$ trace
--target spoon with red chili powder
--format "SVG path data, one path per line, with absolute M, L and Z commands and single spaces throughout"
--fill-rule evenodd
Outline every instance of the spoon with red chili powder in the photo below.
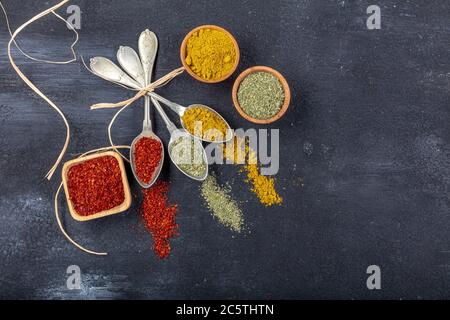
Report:
M 133 140 L 130 153 L 130 159 L 132 171 L 139 184 L 144 188 L 148 188 L 152 186 L 158 178 L 162 168 L 164 160 L 164 151 L 162 143 L 159 137 L 153 132 L 150 115 L 150 98 L 145 96 L 143 129 L 141 133 Z M 139 49 L 139 56 L 131 47 L 120 47 L 117 54 L 118 61 L 122 68 L 136 81 L 142 86 L 146 86 L 151 83 L 154 62 L 156 57 L 158 46 L 158 41 L 155 34 L 147 29 L 141 33 L 138 43 Z
M 119 83 L 132 88 L 138 89 L 141 87 L 140 83 L 130 77 L 111 61 L 105 58 L 96 57 L 91 59 L 91 63 L 90 65 L 93 73 L 108 81 L 115 83 Z M 197 147 L 197 148 L 202 150 L 202 158 L 207 162 L 206 152 L 201 144 L 200 140 L 196 139 L 184 129 L 178 129 L 169 118 L 157 100 L 152 96 L 151 98 L 152 102 L 164 121 L 171 136 L 169 143 L 169 147 L 176 137 L 186 136 L 188 138 L 193 140 Z M 208 175 L 208 171 L 201 178 L 192 176 L 179 168 L 172 158 L 170 158 L 177 168 L 184 174 L 192 179 L 200 181 L 205 180 Z M 132 169 L 134 161 L 132 152 L 131 157 Z M 163 162 L 163 156 L 161 162 Z

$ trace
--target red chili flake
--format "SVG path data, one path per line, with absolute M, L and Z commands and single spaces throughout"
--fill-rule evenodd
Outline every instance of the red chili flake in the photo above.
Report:
M 141 213 L 145 221 L 145 225 L 152 235 L 153 241 L 153 249 L 158 256 L 162 259 L 167 257 L 171 251 L 170 240 L 171 237 L 178 235 L 178 225 L 175 220 L 175 217 L 178 209 L 176 204 L 169 204 L 168 201 L 167 194 L 169 190 L 169 185 L 167 182 L 159 180 L 155 185 L 148 189 L 143 190 L 143 202 L 141 208 Z
M 136 173 L 140 181 L 146 184 L 150 183 L 152 179 L 156 169 L 159 165 L 162 157 L 162 145 L 158 140 L 147 137 L 141 137 L 137 142 L 135 146 L 134 159 L 135 163 L 135 167 Z
M 120 167 L 116 158 L 112 156 L 103 156 L 97 158 L 91 159 L 75 165 L 70 168 L 68 172 L 68 179 L 67 183 L 69 196 L 75 211 L 82 216 L 88 216 L 102 211 L 111 209 L 123 203 L 125 199 L 125 195 Z

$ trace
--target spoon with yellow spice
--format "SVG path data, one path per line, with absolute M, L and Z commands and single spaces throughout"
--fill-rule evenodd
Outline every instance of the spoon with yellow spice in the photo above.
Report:
M 221 143 L 231 140 L 233 136 L 233 131 L 223 117 L 210 107 L 204 105 L 196 104 L 185 107 L 170 101 L 153 92 L 148 94 L 154 99 L 161 102 L 169 107 L 173 111 L 179 115 L 183 128 L 191 135 L 203 141 Z M 140 89 L 142 85 L 122 71 L 115 63 L 108 59 L 100 57 L 93 57 L 90 66 L 93 73 L 106 80 L 124 85 L 136 89 Z
M 205 105 L 195 104 L 185 107 L 169 100 L 153 92 L 152 91 L 149 95 L 167 106 L 173 111 L 179 115 L 181 124 L 186 131 L 193 136 L 203 141 L 219 143 L 226 142 L 232 139 L 233 135 L 233 131 L 225 119 L 221 115 L 211 108 Z

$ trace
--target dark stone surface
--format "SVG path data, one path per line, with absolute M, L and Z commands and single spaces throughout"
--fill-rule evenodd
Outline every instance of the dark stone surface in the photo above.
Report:
M 23 84 L 8 63 L 5 47 L 8 40 L 4 20 L 0 20 L 0 298 L 414 298 L 449 298 L 450 254 L 450 158 L 449 133 L 450 55 L 448 48 L 450 5 L 448 1 L 278 1 L 72 1 L 82 8 L 81 39 L 76 51 L 86 58 L 98 55 L 114 58 L 119 45 L 137 46 L 137 35 L 147 27 L 158 34 L 160 47 L 155 75 L 160 76 L 179 65 L 179 46 L 184 35 L 195 26 L 208 23 L 218 24 L 230 30 L 238 40 L 242 53 L 239 71 L 254 65 L 271 65 L 284 74 L 291 86 L 293 97 L 290 109 L 284 118 L 269 128 L 280 128 L 281 169 L 277 177 L 277 186 L 286 201 L 281 207 L 266 208 L 260 205 L 234 167 L 215 168 L 222 182 L 230 181 L 235 196 L 243 202 L 247 231 L 239 235 L 233 234 L 216 222 L 203 205 L 196 183 L 189 181 L 166 162 L 163 178 L 171 180 L 171 199 L 179 205 L 180 236 L 172 241 L 173 250 L 169 259 L 161 261 L 151 252 L 151 238 L 144 228 L 137 210 L 137 200 L 129 212 L 93 222 L 77 223 L 68 216 L 64 201 L 60 201 L 67 230 L 76 240 L 90 248 L 109 251 L 108 257 L 91 256 L 76 250 L 59 232 L 54 216 L 53 195 L 59 183 L 59 173 L 50 183 L 43 177 L 59 153 L 64 137 L 63 123 L 49 107 Z M 102 101 L 118 101 L 131 94 L 88 73 L 79 62 L 63 66 L 34 63 L 15 53 L 15 57 L 22 70 L 64 110 L 74 131 L 66 159 L 93 148 L 107 145 L 106 127 L 112 111 L 89 111 L 88 105 Z M 163 95 L 183 103 L 203 102 L 218 109 L 234 127 L 253 127 L 234 111 L 230 94 L 233 81 L 238 74 L 220 85 L 206 85 L 195 81 L 185 74 L 160 91 Z M 72 35 L 56 18 L 49 16 L 25 30 L 19 42 L 28 53 L 41 58 L 67 58 Z M 127 110 L 114 129 L 115 142 L 126 144 L 139 132 L 142 119 L 142 102 Z M 13 28 L 56 1 L 6 1 Z M 382 273 L 382 290 L 370 292 L 366 287 L 366 268 L 372 264 L 380 265 Z M 371 3 L 381 6 L 382 29 L 371 31 L 366 28 L 366 9 Z M 73 264 L 81 266 L 82 291 L 66 289 L 66 268 Z M 165 142 L 169 138 L 158 116 L 155 129 Z M 139 194 L 138 186 L 133 182 L 134 193 Z

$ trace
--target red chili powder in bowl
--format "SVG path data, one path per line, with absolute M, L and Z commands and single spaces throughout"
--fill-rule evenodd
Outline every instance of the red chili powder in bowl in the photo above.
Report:
M 136 142 L 134 154 L 135 170 L 138 177 L 140 181 L 146 184 L 150 183 L 153 178 L 154 174 L 160 163 L 162 156 L 162 145 L 158 140 L 147 137 L 142 137 Z
M 120 167 L 117 159 L 112 156 L 104 156 L 85 161 L 70 168 L 67 174 L 67 184 L 69 196 L 74 209 L 78 215 L 87 216 L 111 209 L 123 203 L 125 199 L 125 194 Z
M 149 230 L 152 235 L 153 241 L 153 249 L 158 256 L 162 259 L 168 257 L 171 250 L 170 239 L 178 234 L 178 225 L 175 220 L 176 214 L 178 209 L 176 204 L 169 204 L 167 196 L 169 189 L 169 185 L 167 182 L 159 180 L 155 185 L 148 189 L 143 189 L 143 202 L 141 206 L 141 213 L 144 219 L 146 228 Z

